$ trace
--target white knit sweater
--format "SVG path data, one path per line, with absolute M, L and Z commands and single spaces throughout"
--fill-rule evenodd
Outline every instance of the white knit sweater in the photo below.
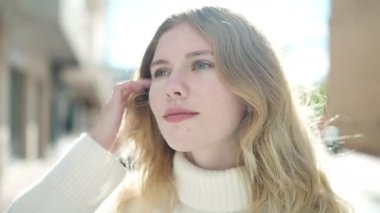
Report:
M 110 194 L 124 178 L 125 174 L 125 169 L 121 165 L 113 156 L 98 145 L 89 137 L 84 133 L 75 142 L 73 147 L 54 167 L 45 177 L 35 185 L 29 189 L 13 202 L 7 212 L 12 213 L 35 212 L 41 213 L 94 212 L 98 207 Z M 247 212 L 248 197 L 248 193 L 246 188 L 239 176 L 238 169 L 236 168 L 220 171 L 211 171 L 202 169 L 195 166 L 186 159 L 183 153 L 176 153 L 174 159 L 174 173 L 179 201 L 174 211 L 176 213 L 205 212 Z M 96 212 L 106 212 L 111 211 L 103 206 Z M 134 212 L 132 209 L 127 212 Z M 112 202 L 109 197 L 108 202 Z
M 178 212 L 244 212 L 248 204 L 248 197 L 246 185 L 242 181 L 237 168 L 220 171 L 215 171 L 205 170 L 195 166 L 186 159 L 183 153 L 179 153 L 177 152 L 174 159 L 174 170 L 175 182 L 180 203 L 177 206 Z

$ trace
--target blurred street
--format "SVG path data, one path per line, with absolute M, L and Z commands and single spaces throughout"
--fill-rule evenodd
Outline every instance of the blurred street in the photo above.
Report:
M 324 163 L 326 168 L 325 169 L 330 178 L 331 184 L 335 191 L 352 205 L 357 213 L 380 213 L 380 158 L 361 153 L 355 152 L 344 156 L 329 156 Z
M 72 145 L 72 143 L 76 136 L 67 136 L 62 138 L 58 142 L 58 146 L 51 151 L 49 157 L 45 158 L 41 160 L 27 161 L 23 160 L 19 160 L 9 163 L 4 169 L 4 174 L 2 182 L 0 187 L 2 190 L 0 194 L 0 212 L 3 212 L 13 199 L 24 190 L 28 188 L 32 184 L 40 179 L 54 164 L 57 161 L 65 154 Z

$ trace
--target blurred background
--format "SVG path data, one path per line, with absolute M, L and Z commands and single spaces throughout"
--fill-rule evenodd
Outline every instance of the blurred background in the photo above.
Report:
M 353 205 L 357 212 L 380 212 L 380 31 L 380 1 L 376 0 L 252 0 L 248 1 L 196 0 L 192 1 L 146 0 L 0 0 L 0 212 L 8 205 L 15 196 L 46 172 L 59 157 L 68 149 L 74 138 L 91 127 L 101 106 L 111 94 L 113 83 L 131 78 L 138 67 L 143 54 L 158 25 L 170 14 L 193 7 L 208 5 L 224 6 L 244 15 L 264 32 L 280 51 L 286 73 L 293 83 L 316 93 L 318 104 L 322 104 L 321 115 L 328 126 L 333 126 L 326 134 L 326 148 L 323 163 L 336 191 Z

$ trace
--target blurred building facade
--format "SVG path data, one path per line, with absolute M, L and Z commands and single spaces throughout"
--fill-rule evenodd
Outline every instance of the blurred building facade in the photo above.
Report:
M 327 111 L 330 116 L 341 115 L 336 124 L 342 132 L 339 134 L 348 136 L 356 134 L 362 134 L 362 137 L 355 139 L 349 139 L 345 141 L 348 147 L 368 153 L 380 156 L 380 45 L 380 1 L 376 0 L 331 0 L 330 40 L 330 54 L 331 68 L 328 81 L 327 90 Z
M 107 0 L 1 0 L 0 5 L 0 177 L 6 162 L 13 158 L 34 159 L 46 156 L 52 143 L 61 136 L 73 131 L 78 132 L 85 131 L 91 125 L 92 120 L 112 88 L 112 73 L 105 65 L 105 56 L 107 28 L 106 29 Z

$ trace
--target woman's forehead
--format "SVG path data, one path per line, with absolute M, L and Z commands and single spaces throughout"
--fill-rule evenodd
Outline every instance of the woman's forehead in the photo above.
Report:
M 213 49 L 210 43 L 206 38 L 189 24 L 187 23 L 182 23 L 172 28 L 163 34 L 159 40 L 155 51 L 154 58 L 158 57 L 162 57 L 169 56 L 175 54 L 182 54 L 184 55 L 193 52 L 202 50 L 203 51 L 212 51 Z

